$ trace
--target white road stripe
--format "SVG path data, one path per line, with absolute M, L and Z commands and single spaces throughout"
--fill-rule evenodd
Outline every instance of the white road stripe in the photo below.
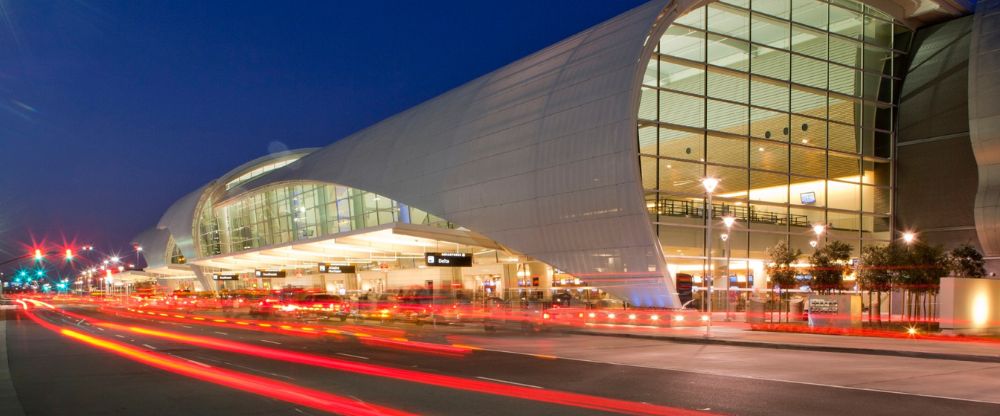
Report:
M 97 327 L 97 329 L 101 331 L 105 331 L 105 329 L 100 327 Z
M 226 336 L 228 336 L 228 333 L 216 331 L 214 331 L 214 333 Z
M 492 378 L 479 376 L 475 378 L 485 380 L 491 381 L 514 385 L 538 389 L 543 389 L 543 387 L 515 382 Z
M 367 357 L 356 355 L 344 353 L 335 353 L 338 355 L 355 358 L 366 360 L 369 360 L 369 358 Z
M 143 344 L 141 345 L 149 349 L 156 350 L 157 348 L 152 346 L 148 344 Z
M 281 343 L 279 342 L 268 340 L 262 339 L 259 341 L 264 342 L 279 345 L 281 345 Z
M 188 359 L 184 359 L 189 362 L 203 367 L 210 368 L 213 366 L 197 361 Z
M 119 334 L 115 334 L 116 337 L 123 339 L 125 338 L 124 336 Z

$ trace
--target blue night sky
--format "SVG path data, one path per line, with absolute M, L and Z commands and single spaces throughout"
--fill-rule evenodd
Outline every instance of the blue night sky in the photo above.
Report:
M 238 165 L 275 149 L 323 146 L 638 5 L 642 0 L 369 1 L 185 1 L 0 0 L 0 259 L 19 254 L 32 238 L 58 244 L 64 240 L 96 244 L 101 251 L 127 248 L 134 234 L 154 225 L 171 202 Z

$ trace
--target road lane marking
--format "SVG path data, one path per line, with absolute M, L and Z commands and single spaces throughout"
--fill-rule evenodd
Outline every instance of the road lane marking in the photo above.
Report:
M 156 350 L 157 348 L 148 344 L 142 344 L 142 346 L 147 348 L 149 349 Z
M 188 329 L 192 329 L 193 327 L 185 325 L 180 325 L 183 327 Z
M 228 336 L 228 333 L 216 331 L 214 331 L 214 333 L 226 336 Z
M 123 339 L 125 339 L 125 337 L 124 336 L 119 334 L 115 334 L 116 337 Z
M 261 339 L 260 341 L 263 342 L 279 345 L 281 345 L 281 343 L 279 342 L 268 340 Z
M 105 331 L 105 329 L 103 328 L 97 327 L 97 329 L 101 331 Z
M 344 353 L 335 353 L 338 355 L 349 357 L 366 360 L 369 360 L 369 358 L 367 357 L 356 355 Z
M 505 380 L 478 376 L 475 378 L 479 379 L 508 384 L 537 389 L 543 389 L 543 387 L 515 382 Z

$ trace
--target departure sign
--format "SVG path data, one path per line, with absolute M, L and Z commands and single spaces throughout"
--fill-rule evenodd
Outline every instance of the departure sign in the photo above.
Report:
M 356 268 L 354 265 L 336 264 L 321 263 L 318 265 L 320 273 L 348 274 L 356 273 Z
M 472 258 L 471 254 L 465 253 L 425 253 L 426 266 L 449 267 L 468 267 L 472 266 Z
M 216 273 L 212 275 L 212 279 L 218 281 L 232 281 L 239 280 L 239 275 L 230 273 L 228 274 Z
M 262 278 L 283 278 L 287 276 L 285 270 L 255 270 L 255 276 Z

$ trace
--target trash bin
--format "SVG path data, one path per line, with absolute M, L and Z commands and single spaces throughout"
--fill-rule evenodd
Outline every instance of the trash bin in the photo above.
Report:
M 806 318 L 804 312 L 804 298 L 800 297 L 794 297 L 789 300 L 789 313 L 788 318 L 791 322 L 791 320 L 805 320 Z
M 746 322 L 752 324 L 761 324 L 765 322 L 765 308 L 766 302 L 762 299 L 752 297 L 748 299 L 746 311 Z

